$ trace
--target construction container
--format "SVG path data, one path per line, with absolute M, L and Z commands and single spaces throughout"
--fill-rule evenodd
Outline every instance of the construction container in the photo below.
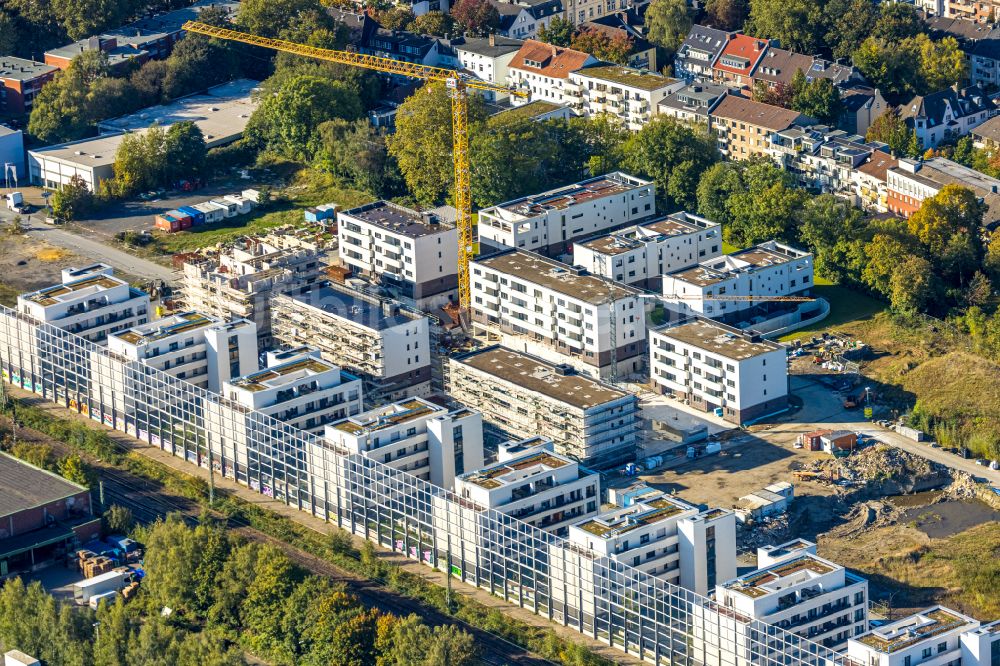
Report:
M 170 213 L 164 213 L 156 216 L 154 220 L 154 227 L 167 233 L 173 233 L 180 230 L 180 220 Z
M 131 575 L 128 569 L 116 569 L 86 579 L 73 584 L 74 599 L 79 603 L 84 604 L 88 603 L 93 596 L 104 594 L 108 592 L 118 592 L 130 581 Z
M 335 219 L 337 207 L 336 204 L 326 204 L 315 207 L 307 208 L 304 213 L 305 221 L 315 223 Z
M 191 226 L 199 226 L 205 223 L 205 217 L 202 212 L 190 206 L 185 206 L 178 209 L 180 213 L 191 218 Z
M 238 213 L 238 208 L 237 204 L 224 198 L 219 199 L 213 199 L 208 202 L 217 206 L 223 209 L 225 218 L 235 217 Z
M 237 214 L 245 214 L 251 212 L 256 202 L 239 195 L 225 195 L 222 200 L 233 202 L 237 207 Z
M 925 440 L 925 432 L 905 426 L 900 425 L 895 428 L 897 432 L 907 438 L 917 442 L 921 442 Z
M 204 214 L 204 224 L 213 224 L 222 221 L 225 217 L 225 208 L 210 202 L 197 204 L 193 207 Z
M 178 218 L 180 225 L 180 230 L 185 230 L 189 229 L 194 225 L 194 221 L 192 217 L 187 215 L 182 215 L 184 216 Z

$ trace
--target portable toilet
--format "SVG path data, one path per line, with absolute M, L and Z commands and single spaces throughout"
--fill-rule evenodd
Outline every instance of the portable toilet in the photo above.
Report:
M 228 218 L 236 216 L 238 213 L 238 208 L 237 204 L 224 198 L 213 199 L 208 203 L 214 204 L 220 207 L 224 210 L 224 216 Z
M 185 206 L 178 209 L 178 211 L 186 215 L 191 218 L 191 226 L 200 226 L 205 223 L 205 217 L 203 213 L 190 206 Z

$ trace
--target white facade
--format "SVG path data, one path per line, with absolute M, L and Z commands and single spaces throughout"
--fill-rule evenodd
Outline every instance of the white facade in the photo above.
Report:
M 456 475 L 485 466 L 482 421 L 480 413 L 464 408 L 452 411 L 418 398 L 411 398 L 359 414 L 326 426 L 325 437 L 330 446 L 346 454 L 359 454 L 418 477 L 445 488 L 453 489 Z
M 462 69 L 466 70 L 477 78 L 492 83 L 506 84 L 508 76 L 508 67 L 520 48 L 523 41 L 491 34 L 485 38 L 466 37 L 459 43 L 452 43 Z M 493 102 L 507 99 L 509 95 L 492 91 L 477 91 L 487 100 Z
M 273 330 L 276 340 L 286 346 L 310 345 L 319 349 L 326 360 L 346 368 L 364 379 L 366 399 L 374 403 L 430 394 L 432 351 L 429 320 L 425 316 L 390 299 L 371 296 L 329 282 L 303 293 L 280 295 L 273 300 Z
M 935 606 L 874 629 L 849 641 L 847 648 L 848 657 L 859 666 L 979 666 L 990 666 L 1000 656 L 1000 634 L 982 632 L 980 622 L 966 615 L 942 606 Z M 986 646 L 990 647 L 988 651 L 981 649 Z
M 732 321 L 741 316 L 743 312 L 767 301 L 769 297 L 791 296 L 807 291 L 814 286 L 813 259 L 811 254 L 774 241 L 768 241 L 748 249 L 701 262 L 698 266 L 664 275 L 662 279 L 662 291 L 665 300 L 676 311 Z M 714 297 L 741 297 L 746 300 L 733 300 L 715 299 Z
M 109 334 L 126 330 L 149 321 L 150 298 L 147 294 L 131 287 L 127 282 L 113 275 L 113 268 L 100 264 L 84 269 L 68 269 L 63 271 L 63 282 L 34 292 L 23 294 L 18 297 L 17 309 L 20 313 L 78 335 L 92 342 L 103 343 Z
M 691 267 L 702 261 L 718 257 L 722 251 L 721 225 L 702 217 L 682 211 L 663 216 L 590 240 L 573 243 L 573 264 L 584 268 L 592 274 L 605 276 L 618 282 L 659 289 L 664 274 Z
M 245 320 L 227 322 L 195 312 L 184 312 L 149 322 L 109 336 L 107 345 L 111 351 L 216 393 L 220 392 L 223 382 L 256 371 L 258 367 L 256 325 Z
M 715 600 L 738 615 L 772 624 L 827 647 L 842 647 L 848 639 L 864 633 L 868 626 L 868 581 L 849 573 L 843 566 L 817 556 L 815 543 L 797 540 L 785 544 L 758 549 L 758 570 L 716 586 Z M 737 640 L 746 640 L 745 626 L 743 633 L 737 627 Z
M 341 262 L 360 274 L 379 282 L 392 291 L 395 297 L 421 310 L 446 304 L 457 295 L 458 247 L 458 229 L 434 213 L 413 210 L 384 201 L 373 203 L 338 213 L 339 257 Z
M 533 439 L 528 442 L 514 442 L 512 447 L 525 451 L 519 455 L 508 457 L 495 464 L 455 477 L 455 491 L 457 495 L 484 508 L 494 509 L 536 527 L 564 537 L 568 533 L 570 525 L 597 513 L 600 505 L 600 477 L 566 456 L 553 452 L 551 442 L 545 443 Z
M 471 266 L 472 319 L 475 327 L 490 335 L 497 336 L 506 347 L 532 353 L 557 363 L 568 363 L 581 371 L 596 377 L 611 376 L 613 349 L 620 373 L 638 372 L 644 364 L 646 344 L 646 326 L 643 305 L 638 290 L 583 273 L 583 271 L 533 253 L 512 250 L 475 261 Z M 616 340 L 612 340 L 612 316 Z
M 513 248 L 538 251 L 549 254 L 567 252 L 574 240 L 638 221 L 655 213 L 655 184 L 618 171 L 571 185 L 503 203 L 480 211 L 478 228 L 480 242 L 499 248 Z
M 223 396 L 243 406 L 285 422 L 302 430 L 314 433 L 322 433 L 325 424 L 362 412 L 362 381 L 323 359 L 318 351 L 307 347 L 267 353 L 267 368 L 223 383 Z
M 787 406 L 788 387 L 786 352 L 783 346 L 709 321 L 698 320 L 678 325 L 650 330 L 650 380 L 660 392 L 672 395 L 706 411 L 722 410 L 721 416 L 730 422 L 741 423 L 782 410 Z
M 654 73 L 616 65 L 599 65 L 589 67 L 570 73 L 569 80 L 564 86 L 568 101 L 580 113 L 589 117 L 606 114 L 618 119 L 626 128 L 638 132 L 656 113 L 658 103 L 672 93 L 683 87 L 684 82 Z
M 626 507 L 616 507 L 573 525 L 569 528 L 569 540 L 600 555 L 625 564 L 701 594 L 705 594 L 720 581 L 728 580 L 736 575 L 736 551 L 735 520 L 730 512 L 720 510 L 702 511 L 680 499 L 650 488 L 648 492 L 638 497 Z M 699 522 L 712 524 L 713 530 L 699 529 Z
M 508 83 L 510 87 L 519 89 L 528 93 L 528 97 L 512 97 L 511 102 L 516 106 L 532 101 L 544 101 L 560 104 L 572 104 L 578 99 L 579 85 L 571 80 L 570 73 L 590 65 L 596 65 L 599 61 L 591 55 L 570 49 L 558 47 L 528 39 L 508 68 Z
M 479 410 L 493 429 L 508 437 L 541 436 L 552 441 L 557 452 L 596 467 L 611 465 L 633 460 L 638 439 L 637 399 L 634 395 L 575 372 L 570 366 L 552 364 L 539 358 L 498 346 L 491 346 L 448 359 L 448 394 L 467 406 Z

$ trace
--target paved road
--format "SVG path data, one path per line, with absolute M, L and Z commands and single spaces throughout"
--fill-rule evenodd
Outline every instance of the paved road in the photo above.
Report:
M 915 442 L 895 432 L 859 418 L 863 416 L 860 410 L 844 410 L 841 403 L 842 397 L 819 382 L 801 375 L 791 375 L 792 391 L 805 401 L 805 408 L 793 416 L 795 423 L 809 424 L 803 429 L 795 428 L 796 432 L 811 429 L 815 426 L 856 431 L 878 439 L 907 452 L 989 481 L 996 487 L 1000 487 L 1000 471 L 991 470 L 986 466 L 977 465 L 974 459 L 965 459 L 925 443 Z M 788 427 L 783 424 L 776 430 L 787 431 Z
M 118 271 L 147 280 L 161 280 L 170 283 L 176 280 L 177 274 L 173 269 L 143 258 L 137 257 L 104 243 L 101 239 L 87 236 L 85 230 L 78 233 L 40 223 L 36 218 L 32 217 L 28 235 L 93 259 L 111 265 Z

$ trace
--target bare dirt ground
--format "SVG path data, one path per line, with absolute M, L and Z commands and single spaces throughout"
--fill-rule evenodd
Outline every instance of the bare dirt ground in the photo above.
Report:
M 0 282 L 18 293 L 38 289 L 59 281 L 61 270 L 68 266 L 90 263 L 88 259 L 79 255 L 23 235 L 9 235 L 2 227 L 0 241 Z

